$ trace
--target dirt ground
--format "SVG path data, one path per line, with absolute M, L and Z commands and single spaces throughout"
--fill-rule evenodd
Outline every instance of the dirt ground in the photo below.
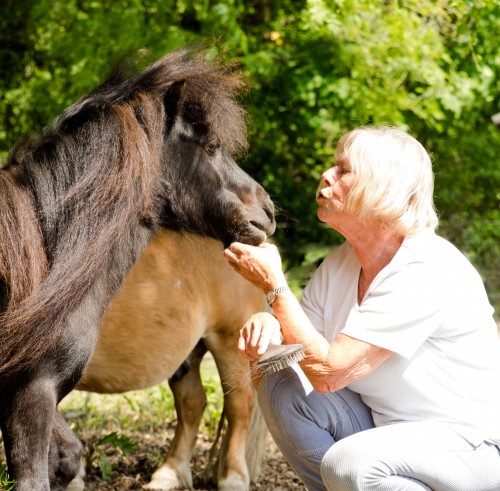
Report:
M 113 470 L 108 481 L 102 479 L 99 459 L 92 459 L 87 469 L 86 484 L 85 491 L 117 491 L 140 490 L 162 459 L 164 455 L 166 446 L 163 436 L 157 436 L 147 433 L 142 435 L 135 433 L 129 437 L 139 444 L 134 451 L 128 455 L 121 455 L 112 448 L 107 456 L 113 465 Z M 250 491 L 305 491 L 305 487 L 285 461 L 281 453 L 272 440 L 268 435 L 267 454 L 264 460 L 261 474 L 257 481 L 251 484 Z M 208 463 L 211 444 L 206 437 L 200 434 L 198 440 L 192 462 L 193 481 L 194 489 L 198 491 L 211 491 L 217 489 L 215 482 L 208 473 Z M 90 434 L 81 437 L 88 451 L 101 435 L 94 435 Z
M 168 445 L 165 441 L 173 431 L 159 435 L 146 432 L 129 434 L 128 437 L 136 443 L 137 447 L 130 454 L 125 455 L 111 446 L 107 451 L 104 447 L 101 455 L 97 455 L 90 450 L 102 437 L 102 433 L 90 431 L 80 437 L 85 446 L 88 461 L 86 470 L 85 491 L 134 491 L 141 490 L 143 485 L 148 482 L 148 478 L 163 460 Z M 251 483 L 250 491 L 306 491 L 305 487 L 283 458 L 282 454 L 268 435 L 266 456 L 263 462 L 261 474 L 257 480 Z M 191 467 L 193 474 L 193 489 L 197 491 L 212 491 L 217 489 L 216 483 L 210 475 L 208 462 L 210 453 L 211 443 L 207 437 L 200 433 L 192 460 Z M 102 455 L 106 455 L 106 459 L 112 466 L 112 470 L 108 479 L 104 480 L 101 473 Z M 0 445 L 0 464 L 6 465 L 3 449 Z

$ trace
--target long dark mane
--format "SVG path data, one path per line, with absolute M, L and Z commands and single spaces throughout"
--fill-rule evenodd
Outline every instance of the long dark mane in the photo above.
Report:
M 131 262 L 136 257 L 120 258 L 124 244 L 130 244 L 127 248 L 144 247 L 145 242 L 134 246 L 131 239 L 139 227 L 152 232 L 159 225 L 159 199 L 169 188 L 162 178 L 161 169 L 164 136 L 173 117 L 164 96 L 178 84 L 182 84 L 181 104 L 192 123 L 204 125 L 229 149 L 235 152 L 246 147 L 246 129 L 243 111 L 233 98 L 243 85 L 240 77 L 231 69 L 207 62 L 201 54 L 185 49 L 164 57 L 143 71 L 130 76 L 130 66 L 121 67 L 101 86 L 66 110 L 42 134 L 14 147 L 8 158 L 8 166 L 0 172 L 0 278 L 7 300 L 0 324 L 0 386 L 5 378 L 27 368 L 38 360 L 49 350 L 64 328 L 67 317 L 89 292 L 96 279 L 106 271 L 112 276 L 114 261 Z M 117 276 L 114 287 L 118 287 L 122 277 Z

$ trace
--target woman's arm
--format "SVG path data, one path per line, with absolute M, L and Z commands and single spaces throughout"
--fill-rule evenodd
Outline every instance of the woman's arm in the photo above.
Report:
M 257 319 L 252 318 L 241 331 L 240 340 L 240 349 L 250 359 L 257 360 L 261 357 L 278 325 L 279 325 L 286 344 L 298 343 L 304 345 L 306 357 L 300 364 L 306 375 L 315 389 L 320 392 L 329 392 L 338 390 L 365 376 L 383 363 L 393 352 L 339 333 L 331 344 L 314 328 L 292 292 L 289 290 L 278 295 L 271 306 L 278 323 L 264 316 Z M 286 281 L 282 270 L 280 257 L 276 247 L 269 244 L 256 247 L 236 243 L 231 245 L 225 253 L 230 265 L 244 277 L 266 293 L 279 286 L 285 285 Z
M 273 311 L 280 324 L 284 339 L 286 343 L 299 343 L 305 346 L 306 358 L 299 364 L 315 389 L 319 392 L 330 392 L 338 390 L 367 375 L 390 357 L 391 351 L 340 333 L 331 344 L 313 327 L 294 295 L 288 292 L 278 296 L 273 304 Z

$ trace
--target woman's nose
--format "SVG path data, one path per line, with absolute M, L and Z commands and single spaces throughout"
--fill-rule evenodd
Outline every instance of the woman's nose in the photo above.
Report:
M 333 185 L 336 179 L 336 166 L 334 166 L 327 170 L 322 174 L 322 182 L 328 187 Z

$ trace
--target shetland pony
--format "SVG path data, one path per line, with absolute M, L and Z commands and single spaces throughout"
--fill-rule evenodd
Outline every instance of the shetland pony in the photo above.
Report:
M 200 362 L 207 349 L 213 354 L 220 375 L 224 396 L 224 411 L 228 425 L 221 448 L 217 476 L 218 489 L 228 491 L 247 491 L 251 480 L 257 478 L 265 452 L 266 428 L 254 400 L 250 380 L 249 363 L 238 353 L 237 342 L 240 328 L 253 313 L 263 310 L 266 304 L 263 293 L 231 269 L 224 257 L 222 244 L 216 240 L 163 229 L 151 241 L 111 302 L 104 317 L 96 350 L 77 388 L 100 393 L 117 393 L 149 387 L 168 379 L 173 392 L 178 420 L 175 434 L 165 462 L 154 474 L 146 489 L 175 489 L 192 487 L 190 462 L 201 418 L 207 402 L 200 376 Z
M 62 490 L 74 478 L 80 466 L 81 445 L 57 410 L 58 402 L 77 385 L 97 343 L 101 320 L 108 303 L 154 233 L 162 226 L 213 237 L 226 245 L 235 240 L 257 245 L 275 230 L 273 206 L 266 191 L 237 166 L 232 156 L 246 145 L 244 113 L 234 99 L 242 85 L 241 78 L 230 68 L 207 62 L 201 54 L 180 49 L 133 74 L 130 66 L 121 66 L 106 82 L 63 112 L 41 135 L 16 145 L 8 155 L 7 167 L 0 171 L 0 342 L 0 428 L 3 435 L 10 478 L 16 481 L 16 491 Z

